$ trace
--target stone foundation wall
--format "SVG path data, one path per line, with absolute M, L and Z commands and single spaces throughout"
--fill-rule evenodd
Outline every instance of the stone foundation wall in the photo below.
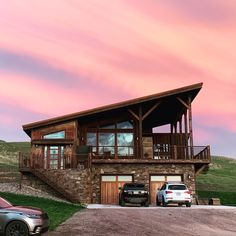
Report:
M 92 169 L 83 169 L 83 166 L 78 166 L 80 167 L 76 169 L 56 170 L 42 170 L 43 175 L 47 178 L 54 182 L 54 189 L 44 183 L 36 177 L 30 174 L 28 175 L 24 175 L 23 178 L 22 183 L 44 191 L 50 192 L 52 194 L 58 196 L 56 190 L 58 185 L 64 189 L 64 193 L 68 194 L 74 198 L 78 202 L 86 204 L 87 203 L 95 203 L 99 204 L 101 201 L 101 182 L 101 175 L 132 175 L 134 182 L 140 182 L 145 184 L 149 190 L 149 183 L 151 175 L 179 175 L 183 176 L 183 180 L 187 185 L 194 195 L 195 193 L 195 172 L 193 164 L 93 164 Z
M 119 174 L 128 175 L 133 175 L 134 182 L 140 182 L 145 184 L 149 190 L 149 185 L 150 175 L 166 175 L 170 174 L 182 175 L 184 182 L 192 192 L 195 196 L 195 186 L 194 165 L 190 164 L 96 164 L 98 165 L 93 165 L 92 170 L 92 203 L 100 203 L 101 195 L 100 189 L 100 185 L 101 175 L 121 175 Z
M 53 195 L 58 197 L 62 197 L 66 195 L 72 196 L 76 202 L 85 204 L 91 202 L 91 175 L 89 169 L 84 169 L 79 167 L 78 169 L 54 170 L 49 170 L 41 169 L 40 172 L 42 174 L 52 182 L 53 182 L 53 186 L 49 186 L 38 178 L 31 174 L 23 175 L 22 182 L 23 185 L 31 186 L 32 187 L 49 193 Z M 58 186 L 63 189 L 64 193 L 60 194 L 55 190 L 60 189 L 56 187 Z

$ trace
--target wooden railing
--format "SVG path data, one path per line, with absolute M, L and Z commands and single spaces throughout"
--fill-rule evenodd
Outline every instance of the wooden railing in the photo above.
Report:
M 65 169 L 76 168 L 80 165 L 82 165 L 86 168 L 91 168 L 92 159 L 135 159 L 140 159 L 133 155 L 121 156 L 116 156 L 109 153 L 103 153 L 98 154 L 94 153 L 71 155 L 65 155 L 60 158 L 60 165 L 56 166 L 51 165 L 47 158 L 41 155 L 36 155 L 20 153 L 19 158 L 19 167 L 21 170 L 26 169 L 41 169 L 39 168 L 48 169 Z M 210 160 L 210 150 L 209 146 L 192 146 L 194 147 L 186 146 L 176 146 L 176 145 L 165 147 L 164 151 L 162 148 L 151 147 L 153 151 L 153 155 L 150 159 L 150 156 L 141 158 L 142 159 L 168 160 Z
M 153 159 L 165 159 L 184 160 L 209 160 L 210 158 L 210 147 L 208 146 L 192 146 L 194 147 L 188 146 L 180 146 L 175 145 L 171 146 L 165 146 L 163 150 L 161 147 L 156 148 L 154 145 L 153 151 L 154 155 L 153 154 Z
M 91 153 L 87 154 L 68 155 L 64 155 L 57 160 L 61 162 L 57 166 L 55 165 L 51 165 L 50 163 L 50 159 L 48 162 L 48 159 L 41 155 L 32 154 L 28 153 L 19 153 L 19 168 L 20 170 L 35 169 L 64 169 L 77 168 L 79 164 L 80 165 L 83 165 L 85 169 L 86 168 L 90 168 L 91 166 Z M 73 162 L 72 160 L 74 160 L 74 164 Z

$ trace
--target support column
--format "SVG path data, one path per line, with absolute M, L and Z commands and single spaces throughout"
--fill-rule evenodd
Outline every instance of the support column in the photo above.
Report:
M 184 114 L 184 124 L 185 128 L 184 126 L 185 130 L 185 143 L 186 141 L 185 145 L 188 146 L 188 130 L 187 115 L 187 109 L 186 112 Z
M 142 136 L 143 136 L 142 133 L 142 123 L 143 119 L 142 114 L 142 108 L 143 107 L 139 106 L 139 141 L 140 157 L 142 160 L 143 156 L 143 151 Z
M 189 115 L 189 126 L 190 140 L 190 146 L 193 147 L 193 137 L 192 122 L 192 112 L 191 103 L 191 99 L 189 96 L 189 102 L 188 100 L 189 105 L 188 103 L 189 107 L 188 111 Z
M 191 157 L 192 159 L 194 154 L 193 149 L 193 137 L 192 122 L 192 110 L 191 103 L 191 99 L 189 96 L 188 101 L 189 110 L 188 108 L 189 117 L 189 125 L 190 141 Z

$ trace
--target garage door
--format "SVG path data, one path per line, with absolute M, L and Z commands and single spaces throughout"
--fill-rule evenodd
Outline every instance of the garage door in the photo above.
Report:
M 119 187 L 122 187 L 125 183 L 132 182 L 133 178 L 132 179 L 132 175 L 120 175 L 114 176 L 116 175 L 110 175 L 108 176 L 101 176 L 101 204 L 118 204 L 119 200 Z
M 164 182 L 171 181 L 182 181 L 182 176 L 180 175 L 151 175 L 150 178 L 150 188 L 151 204 L 156 204 L 156 197 L 157 189 L 161 187 L 164 183 Z

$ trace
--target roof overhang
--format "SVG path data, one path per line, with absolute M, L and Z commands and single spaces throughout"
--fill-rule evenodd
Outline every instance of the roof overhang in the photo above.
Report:
M 176 97 L 179 97 L 185 101 L 189 98 L 192 102 L 202 87 L 203 83 L 195 84 L 175 89 L 142 97 L 121 102 L 92 109 L 70 114 L 36 122 L 23 125 L 23 130 L 30 136 L 32 129 L 40 128 L 51 125 L 59 124 L 79 119 L 85 118 L 89 116 L 97 116 L 107 114 L 112 112 L 113 113 L 119 112 L 119 110 L 126 109 L 137 109 L 140 105 L 150 107 L 154 104 L 159 101 L 164 101 L 165 103 L 163 107 L 159 111 L 156 115 L 161 116 L 165 116 L 155 125 L 162 125 L 169 122 L 173 117 L 173 115 L 177 112 L 177 108 L 180 103 Z M 146 121 L 151 122 L 150 118 Z

